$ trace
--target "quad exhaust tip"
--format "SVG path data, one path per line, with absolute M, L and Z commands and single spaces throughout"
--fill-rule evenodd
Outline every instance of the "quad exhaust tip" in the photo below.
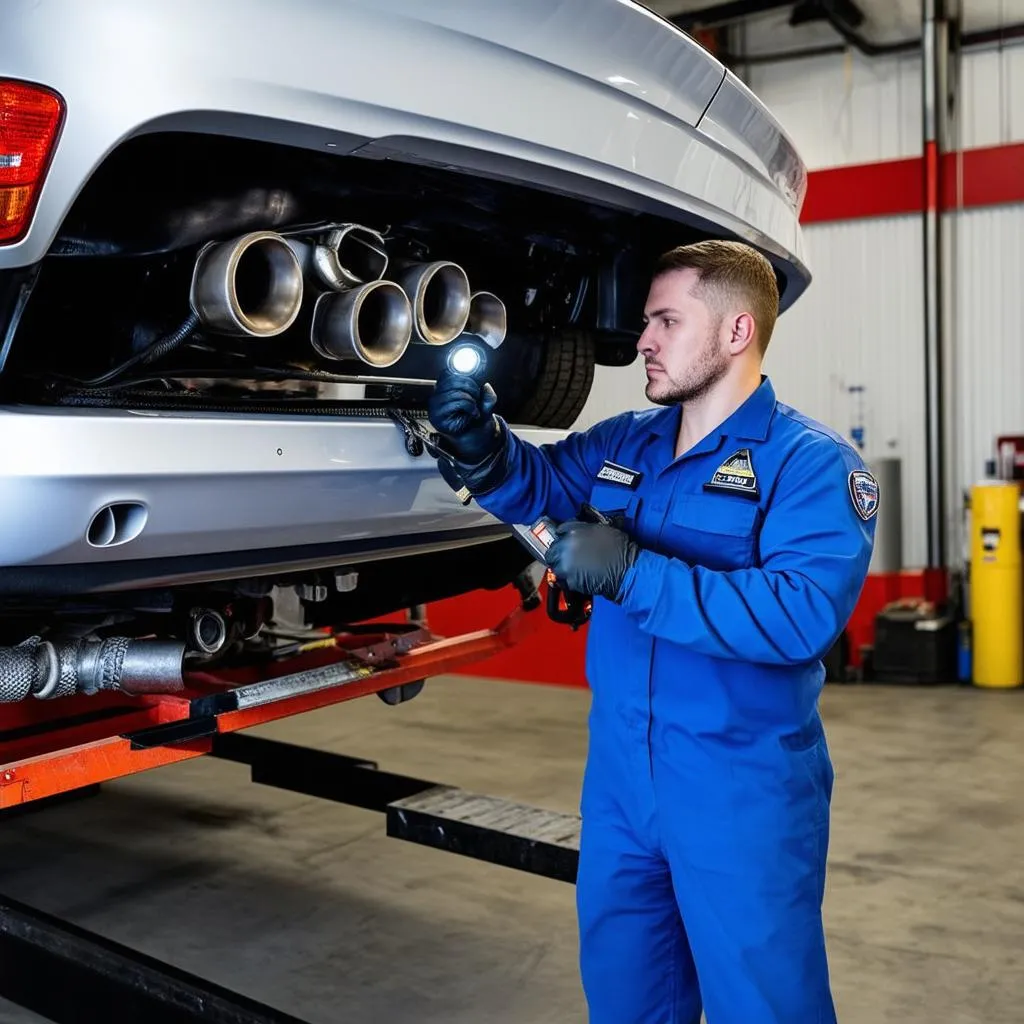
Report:
M 317 299 L 314 309 L 310 340 L 313 347 L 324 358 L 332 360 L 357 360 L 376 368 L 390 367 L 400 360 L 412 339 L 413 316 L 409 301 L 404 291 L 395 282 L 378 280 L 342 292 L 325 292 Z
M 462 267 L 446 260 L 424 263 L 404 263 L 399 266 L 394 278 L 407 294 L 412 308 L 414 340 L 424 344 L 438 346 L 447 344 L 464 332 L 469 318 L 471 292 L 468 277 Z
M 222 333 L 246 337 L 272 337 L 287 331 L 296 321 L 303 305 L 305 280 L 308 276 L 317 295 L 311 319 L 310 344 L 319 355 L 333 361 L 355 360 L 379 369 L 397 364 L 411 342 L 444 347 L 465 333 L 475 336 L 494 350 L 504 342 L 507 329 L 506 307 L 495 293 L 472 290 L 465 270 L 454 262 L 442 260 L 426 262 L 400 261 L 386 280 L 390 264 L 382 233 L 366 226 L 350 223 L 335 226 L 316 238 L 285 237 L 274 231 L 254 231 L 227 242 L 210 242 L 201 249 L 194 266 L 190 292 L 191 308 L 206 327 Z M 106 535 L 119 532 L 97 522 L 91 542 L 101 547 L 124 541 Z
M 303 297 L 303 273 L 298 256 L 286 240 L 276 232 L 256 231 L 224 243 L 209 243 L 199 252 L 194 269 L 190 294 L 191 307 L 207 327 L 228 334 L 253 337 L 271 337 L 282 333 L 294 323 L 301 308 Z
M 475 336 L 492 349 L 497 349 L 505 339 L 507 331 L 507 314 L 505 305 L 498 296 L 490 292 L 479 291 L 472 294 L 470 301 L 469 314 L 465 333 Z

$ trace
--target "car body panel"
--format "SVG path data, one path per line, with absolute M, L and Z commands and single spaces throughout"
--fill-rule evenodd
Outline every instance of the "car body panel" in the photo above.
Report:
M 221 414 L 0 408 L 0 433 L 19 442 L 0 449 L 0 486 L 6 498 L 0 511 L 0 565 L 88 565 L 116 561 L 209 555 L 306 545 L 355 546 L 377 536 L 423 540 L 453 529 L 472 531 L 494 526 L 496 521 L 474 504 L 461 505 L 429 456 L 412 457 L 405 451 L 403 431 L 391 421 L 279 415 L 261 417 Z M 96 512 L 113 503 L 136 503 L 145 509 L 145 525 L 134 540 L 97 547 L 86 538 Z M 558 431 L 525 430 L 520 433 L 539 444 L 562 436 Z
M 47 84 L 67 102 L 67 118 L 30 230 L 22 242 L 0 248 L 0 268 L 25 266 L 43 257 L 83 184 L 116 146 L 136 134 L 175 129 L 241 135 L 343 154 L 441 164 L 684 221 L 706 230 L 728 231 L 759 246 L 775 260 L 789 282 L 782 305 L 792 303 L 808 282 L 798 219 L 801 167 L 780 187 L 778 154 L 799 165 L 782 130 L 758 101 L 730 83 L 726 95 L 715 105 L 727 72 L 691 38 L 631 0 L 541 0 L 422 3 L 418 0 L 146 0 L 6 0 L 0 58 L 4 76 Z M 756 143 L 744 142 L 742 133 L 752 121 L 758 126 Z M 716 114 L 703 131 L 706 111 Z

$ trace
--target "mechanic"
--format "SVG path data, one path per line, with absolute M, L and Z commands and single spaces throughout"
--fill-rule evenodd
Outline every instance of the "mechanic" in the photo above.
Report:
M 824 677 L 821 659 L 841 634 L 861 589 L 872 551 L 879 490 L 857 453 L 838 435 L 778 401 L 761 365 L 778 313 L 778 285 L 770 263 L 752 248 L 733 242 L 707 241 L 672 249 L 656 263 L 637 348 L 647 364 L 646 397 L 658 407 L 617 416 L 542 448 L 521 441 L 495 413 L 496 392 L 471 377 L 445 372 L 430 401 L 430 418 L 479 504 L 505 522 L 530 524 L 544 513 L 560 523 L 547 563 L 566 588 L 595 596 L 587 644 L 587 675 L 592 691 L 589 750 L 581 799 L 582 830 L 577 888 L 581 974 L 592 1021 L 601 1024 L 697 1024 L 703 1009 L 710 1024 L 827 1024 L 835 1021 L 821 917 L 833 772 L 817 704 Z M 612 518 L 612 526 L 579 520 L 585 501 Z

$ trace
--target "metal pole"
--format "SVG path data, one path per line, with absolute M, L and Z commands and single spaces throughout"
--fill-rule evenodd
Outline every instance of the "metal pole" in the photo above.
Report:
M 927 546 L 928 567 L 943 568 L 947 565 L 946 492 L 946 455 L 944 383 L 944 359 L 946 330 L 943 283 L 943 235 L 940 202 L 943 187 L 942 160 L 947 134 L 947 88 L 949 41 L 946 0 L 924 0 L 922 11 L 922 95 L 924 202 L 923 217 L 925 425 Z

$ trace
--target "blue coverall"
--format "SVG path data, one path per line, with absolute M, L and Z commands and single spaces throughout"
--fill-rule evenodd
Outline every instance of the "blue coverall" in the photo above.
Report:
M 578 518 L 582 502 L 623 517 L 624 529 L 643 549 L 623 580 L 618 602 L 596 597 L 587 642 L 587 675 L 592 691 L 589 750 L 581 799 L 582 833 L 577 890 L 582 978 L 593 1024 L 697 1024 L 703 1007 L 709 1024 L 830 1024 L 835 1020 L 821 918 L 833 772 L 817 704 L 825 676 L 821 660 L 847 622 L 865 579 L 873 544 L 879 490 L 856 452 L 840 436 L 777 401 L 766 377 L 733 416 L 678 459 L 674 457 L 680 406 L 620 415 L 550 446 L 535 447 L 509 434 L 504 482 L 476 500 L 506 523 L 531 523 L 544 513 L 559 521 Z

